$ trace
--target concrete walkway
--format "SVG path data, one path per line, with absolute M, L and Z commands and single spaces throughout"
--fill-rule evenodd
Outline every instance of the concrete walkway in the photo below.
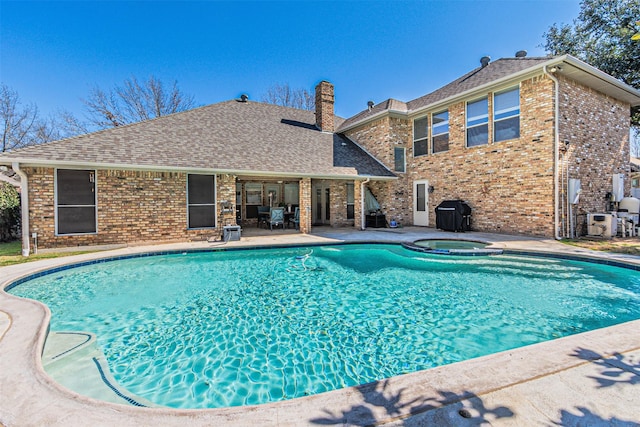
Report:
M 640 426 L 640 320 L 437 368 L 413 373 L 366 385 L 266 405 L 205 410 L 178 410 L 167 408 L 144 408 L 100 401 L 69 391 L 52 380 L 42 369 L 41 356 L 49 320 L 49 311 L 39 303 L 22 299 L 0 292 L 0 424 L 7 426 L 175 426 L 302 426 L 323 425 L 462 426 L 488 425 L 501 426 Z M 363 241 L 409 242 L 427 238 L 460 238 L 490 242 L 496 247 L 537 252 L 552 252 L 619 260 L 640 265 L 639 257 L 598 253 L 566 246 L 552 240 L 479 233 L 456 234 L 412 227 L 400 229 L 372 229 L 360 232 L 346 229 L 316 229 L 313 235 L 291 234 L 243 237 L 240 242 L 229 242 L 227 246 L 244 247 Z M 0 269 L 0 289 L 21 276 L 67 263 L 150 251 L 207 248 L 221 244 L 204 242 L 125 248 L 64 258 L 45 260 Z

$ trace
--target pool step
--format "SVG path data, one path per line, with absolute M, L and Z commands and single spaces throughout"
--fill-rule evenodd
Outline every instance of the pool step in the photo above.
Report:
M 462 249 L 435 249 L 410 243 L 401 243 L 404 248 L 418 252 L 441 255 L 471 256 L 481 256 L 498 255 L 503 254 L 503 250 L 501 249 L 484 248 Z
M 45 370 L 54 380 L 63 386 L 80 394 L 100 400 L 115 403 L 138 406 L 158 406 L 127 391 L 117 383 L 110 372 L 104 355 L 99 348 L 94 334 L 86 332 L 57 332 L 53 331 L 48 334 L 42 357 L 42 363 Z

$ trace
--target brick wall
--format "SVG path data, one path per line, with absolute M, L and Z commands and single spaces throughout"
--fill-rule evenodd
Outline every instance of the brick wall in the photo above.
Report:
M 562 183 L 562 195 L 567 191 L 567 182 L 569 178 L 581 179 L 582 191 L 579 202 L 574 209 L 577 233 L 586 234 L 586 214 L 591 213 L 604 212 L 607 207 L 607 193 L 612 192 L 612 175 L 619 173 L 625 174 L 625 197 L 631 192 L 629 154 L 629 105 L 616 100 L 589 88 L 560 76 L 560 89 L 559 96 L 560 112 L 559 133 L 562 150 L 562 156 L 564 171 Z M 564 217 L 568 217 L 568 209 L 564 198 Z
M 97 223 L 98 234 L 55 236 L 54 195 L 54 168 L 23 168 L 29 179 L 30 233 L 38 232 L 38 247 L 48 248 L 106 244 L 115 244 L 153 241 L 162 242 L 193 240 L 201 240 L 211 236 L 218 236 L 219 232 L 214 229 L 187 230 L 186 185 L 186 173 L 113 170 L 98 170 L 96 179 L 98 215 Z M 218 191 L 226 195 L 229 186 L 225 179 L 218 181 Z M 234 200 L 229 192 L 227 198 Z M 233 197 L 235 197 L 235 186 L 233 186 Z
M 371 181 L 367 185 L 375 196 L 381 205 L 381 210 L 388 216 L 388 220 L 394 219 L 401 224 L 408 225 L 412 223 L 412 203 L 411 194 L 412 178 L 409 172 L 412 159 L 412 122 L 408 120 L 394 117 L 386 117 L 348 132 L 347 136 L 362 146 L 371 154 L 387 166 L 390 170 L 394 170 L 394 148 L 399 147 L 406 148 L 407 173 L 396 172 L 398 179 L 393 181 Z M 360 200 L 358 195 L 356 202 Z
M 412 121 L 387 117 L 368 124 L 349 132 L 348 136 L 360 144 L 384 162 L 389 168 L 393 169 L 393 146 L 406 146 L 407 171 L 394 183 L 371 183 L 370 187 L 381 203 L 383 212 L 405 225 L 413 222 L 412 204 L 413 194 L 412 184 L 414 180 L 428 180 L 434 191 L 429 194 L 429 225 L 435 226 L 435 208 L 441 201 L 449 199 L 461 199 L 467 201 L 473 209 L 473 226 L 475 230 L 553 236 L 553 83 L 542 76 L 521 82 L 520 90 L 521 106 L 521 138 L 470 148 L 465 147 L 465 103 L 461 102 L 449 106 L 449 151 L 417 157 L 413 157 Z M 492 125 L 489 119 L 489 134 L 492 135 Z M 491 112 L 491 96 L 488 108 Z

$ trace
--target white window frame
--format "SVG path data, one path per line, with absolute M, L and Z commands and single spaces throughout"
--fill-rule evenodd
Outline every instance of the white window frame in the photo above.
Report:
M 516 139 L 520 137 L 520 116 L 521 112 L 520 107 L 520 89 L 519 84 L 518 86 L 509 88 L 498 92 L 493 93 L 493 133 L 492 137 L 494 142 L 499 142 L 506 141 L 512 139 Z M 508 120 L 516 117 L 518 117 L 518 134 L 516 137 L 497 140 L 496 137 L 496 128 L 495 124 L 501 121 Z M 513 107 L 501 110 L 502 111 L 496 111 L 496 106 L 497 104 L 495 100 L 496 96 L 511 92 L 516 91 L 518 92 L 518 103 L 517 107 Z M 509 115 L 496 119 L 499 114 L 503 114 L 512 112 L 517 110 L 516 114 Z
M 413 158 L 417 157 L 428 156 L 430 153 L 430 125 L 428 116 L 425 116 L 413 119 Z M 416 121 L 424 119 L 428 120 L 427 121 L 427 132 L 426 136 L 418 139 L 415 138 L 416 133 L 415 128 Z M 424 141 L 426 145 L 426 153 L 417 155 L 416 154 L 415 146 L 416 142 L 421 142 Z M 405 157 L 406 159 L 406 152 Z
M 98 190 L 97 169 L 82 169 L 60 168 L 56 168 L 54 172 L 54 231 L 56 236 L 64 236 L 87 235 L 94 235 L 98 233 L 99 226 L 98 225 L 98 207 L 97 196 Z M 58 211 L 59 206 L 58 201 L 58 170 L 85 170 L 93 173 L 94 195 L 94 205 L 61 205 L 64 207 L 94 207 L 95 219 L 95 231 L 89 232 L 84 232 L 66 233 L 60 234 L 58 230 L 58 222 L 59 218 Z
M 489 142 L 490 137 L 489 134 L 489 107 L 488 102 L 489 98 L 487 94 L 485 96 L 466 102 L 465 107 L 465 146 L 468 148 L 472 148 L 487 145 Z M 470 146 L 469 141 L 468 134 L 469 130 L 478 127 L 485 125 L 487 126 L 487 139 L 485 143 Z M 487 108 L 486 113 L 478 116 L 469 117 L 469 105 L 479 102 L 485 100 L 487 104 Z M 479 120 L 485 120 L 478 123 L 469 126 L 469 121 L 477 121 Z
M 404 147 L 394 147 L 394 172 L 401 173 L 406 173 L 406 148 Z M 403 156 L 403 161 L 402 170 L 397 170 L 396 167 L 397 162 L 396 161 L 396 150 L 402 150 Z
M 430 139 L 431 143 L 431 153 L 434 154 L 449 151 L 449 139 L 450 141 L 449 135 L 450 131 L 449 130 L 449 110 L 445 109 L 436 113 L 433 113 L 431 119 L 431 132 L 430 130 L 431 135 Z M 435 151 L 435 141 L 434 141 L 437 136 L 447 135 L 447 150 Z M 447 113 L 447 120 L 438 124 L 437 127 L 434 123 L 434 117 L 443 113 Z M 439 133 L 435 133 L 436 128 L 444 125 L 445 123 L 447 131 Z

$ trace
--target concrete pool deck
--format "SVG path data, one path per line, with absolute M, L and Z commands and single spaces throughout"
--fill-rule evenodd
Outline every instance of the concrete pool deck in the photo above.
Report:
M 374 383 L 291 400 L 255 406 L 202 410 L 181 410 L 166 408 L 144 408 L 95 400 L 68 390 L 51 379 L 43 370 L 41 360 L 49 319 L 49 311 L 39 303 L 21 299 L 0 292 L 0 426 L 84 426 L 88 425 L 151 426 L 300 426 L 327 425 L 446 426 L 497 425 L 499 426 L 602 425 L 640 426 L 640 320 L 482 357 L 441 367 L 400 376 Z M 420 239 L 459 238 L 489 242 L 499 248 L 545 253 L 560 253 L 576 256 L 590 256 L 640 265 L 640 257 L 594 252 L 561 244 L 552 240 L 483 233 L 446 233 L 431 229 L 407 227 L 400 229 L 371 229 L 364 231 L 344 229 L 316 229 L 312 235 L 271 233 L 265 236 L 244 236 L 240 242 L 228 242 L 228 247 L 244 247 L 366 241 L 412 242 Z M 0 268 L 0 289 L 21 276 L 69 263 L 144 252 L 214 248 L 221 243 L 188 243 L 131 247 L 40 261 Z

